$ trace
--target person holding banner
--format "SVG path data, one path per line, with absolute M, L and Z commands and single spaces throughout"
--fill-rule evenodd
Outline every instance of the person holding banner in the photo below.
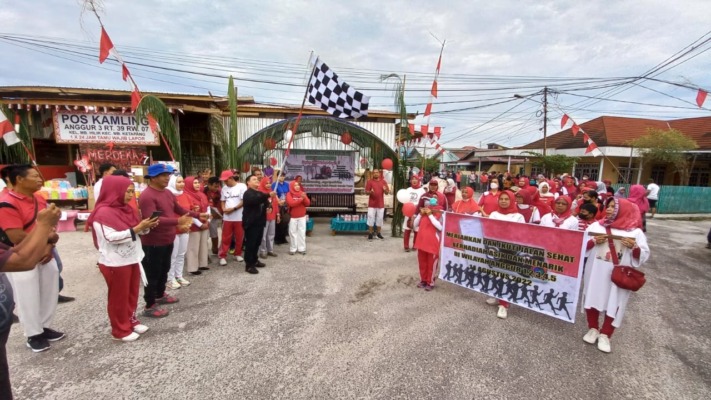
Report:
M 415 204 L 418 204 L 421 197 L 425 192 L 425 190 L 422 186 L 418 176 L 413 174 L 410 179 L 411 186 L 406 189 L 408 195 L 409 201 Z M 417 237 L 417 232 L 414 228 L 414 218 L 405 216 L 403 223 L 404 248 L 405 252 L 410 252 L 410 239 L 411 233 L 414 229 L 413 247 Z
M 498 199 L 500 194 L 499 187 L 499 178 L 491 178 L 489 181 L 488 190 L 484 192 L 479 200 L 478 204 L 481 208 L 482 215 L 487 218 L 490 214 L 498 209 Z
M 462 190 L 462 199 L 455 202 L 452 207 L 452 211 L 456 213 L 463 214 L 474 215 L 480 212 L 480 207 L 474 200 L 473 196 L 475 191 L 470 187 L 464 187 Z
M 527 189 L 528 190 L 520 190 L 515 194 L 516 198 L 516 204 L 518 209 L 518 213 L 524 216 L 525 222 L 528 223 L 538 224 L 541 218 L 539 210 L 533 203 L 532 197 L 533 197 L 531 190 Z
M 555 200 L 553 211 L 543 216 L 541 219 L 540 225 L 550 227 L 573 230 L 577 230 L 578 228 L 579 221 L 572 213 L 571 207 L 573 202 L 568 196 L 562 195 Z
M 519 212 L 516 202 L 514 193 L 509 190 L 504 190 L 498 197 L 498 209 L 490 213 L 489 218 L 499 220 L 520 223 L 526 223 L 525 217 Z M 494 305 L 498 304 L 497 317 L 501 319 L 507 319 L 509 304 L 507 301 L 501 300 L 491 297 L 486 302 L 490 305 Z M 522 192 L 526 190 L 518 190 Z
M 420 196 L 420 200 L 417 204 L 416 213 L 419 214 L 422 208 L 427 207 L 433 197 L 437 200 L 437 204 L 444 209 L 444 205 L 446 205 L 446 198 L 444 194 L 438 191 L 439 187 L 439 181 L 435 177 L 430 179 L 428 185 L 428 191 Z
M 415 217 L 414 224 L 415 229 L 418 229 L 418 234 L 415 239 L 414 247 L 418 250 L 418 259 L 420 276 L 421 280 L 417 287 L 422 288 L 426 291 L 431 291 L 434 287 L 434 279 L 436 275 L 436 270 L 435 266 L 438 261 L 438 257 L 440 248 L 440 233 L 443 229 L 442 218 L 443 208 L 439 206 L 436 198 L 430 198 L 425 207 L 421 209 L 419 214 Z
M 621 265 L 640 268 L 650 256 L 650 252 L 645 235 L 642 231 L 639 211 L 636 205 L 624 199 L 608 198 L 605 203 L 606 218 L 590 225 L 586 231 L 591 238 L 587 246 L 588 251 L 583 282 L 583 302 L 589 329 L 582 339 L 587 343 L 596 344 L 599 350 L 606 353 L 611 352 L 610 338 L 615 330 L 621 324 L 631 292 L 615 285 L 611 280 L 612 271 L 615 264 L 613 260 L 617 258 Z M 600 312 L 605 312 L 602 328 L 598 325 Z M 617 253 L 617 257 L 611 252 Z
M 135 197 L 133 183 L 127 178 L 120 176 L 108 176 L 103 179 L 101 195 L 86 223 L 91 226 L 94 245 L 99 251 L 99 267 L 108 287 L 108 302 L 107 309 L 111 327 L 111 332 L 114 339 L 129 342 L 137 340 L 140 334 L 147 332 L 148 327 L 140 323 L 136 316 L 141 276 L 139 264 L 145 255 L 138 236 L 146 234 L 159 223 L 157 218 L 140 220 L 138 215 L 129 204 L 131 198 Z
M 385 206 L 384 205 L 384 195 L 389 194 L 389 187 L 386 181 L 380 178 L 380 170 L 374 169 L 372 173 L 372 179 L 368 180 L 365 187 L 365 193 L 369 195 L 367 219 L 368 233 L 368 240 L 373 240 L 374 230 L 378 239 L 384 239 L 381 233 L 381 229 L 383 224 Z

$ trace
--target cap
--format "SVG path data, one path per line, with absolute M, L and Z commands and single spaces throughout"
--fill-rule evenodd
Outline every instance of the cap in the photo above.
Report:
M 229 169 L 228 170 L 224 170 L 220 175 L 219 180 L 221 181 L 225 181 L 231 178 L 235 175 L 233 171 Z
M 170 174 L 174 172 L 174 168 L 170 165 L 164 164 L 154 164 L 148 167 L 148 172 L 146 176 L 150 178 L 157 176 L 161 174 L 166 173 Z

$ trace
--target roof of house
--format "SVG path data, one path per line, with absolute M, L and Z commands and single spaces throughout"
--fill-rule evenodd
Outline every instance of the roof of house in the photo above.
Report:
M 646 134 L 648 128 L 666 129 L 671 128 L 678 130 L 697 142 L 700 149 L 711 149 L 711 117 L 702 117 L 673 120 L 658 120 L 620 117 L 602 116 L 579 125 L 599 147 L 606 146 L 627 147 L 627 141 L 637 138 Z M 580 131 L 575 137 L 572 133 L 572 127 L 547 137 L 547 147 L 559 149 L 583 148 L 587 146 L 583 139 L 583 135 Z M 543 148 L 544 139 L 541 139 L 520 147 L 518 149 L 538 149 Z

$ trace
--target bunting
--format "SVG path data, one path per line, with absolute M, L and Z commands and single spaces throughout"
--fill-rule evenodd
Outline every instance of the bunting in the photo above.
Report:
M 699 89 L 696 98 L 696 102 L 699 108 L 701 108 L 703 105 L 706 99 L 708 94 L 709 93 L 702 89 Z
M 595 157 L 602 156 L 603 154 L 595 143 L 585 131 L 571 118 L 567 114 L 563 113 L 561 120 L 561 129 L 564 129 L 568 122 L 572 122 L 571 132 L 575 138 L 579 132 L 583 132 L 583 140 L 586 145 L 586 149 L 585 154 L 591 154 Z

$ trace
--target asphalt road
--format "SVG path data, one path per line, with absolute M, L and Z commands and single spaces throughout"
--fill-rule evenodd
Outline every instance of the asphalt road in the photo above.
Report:
M 66 295 L 77 296 L 77 301 L 59 305 L 54 327 L 69 334 L 45 353 L 34 354 L 27 348 L 19 326 L 14 325 L 7 347 L 14 392 L 17 399 L 329 399 L 333 398 L 418 399 L 607 399 L 630 398 L 669 399 L 711 399 L 711 250 L 704 249 L 710 222 L 649 220 L 648 226 L 652 255 L 645 267 L 649 283 L 631 299 L 623 325 L 612 338 L 612 353 L 605 354 L 581 341 L 587 327 L 580 312 L 574 325 L 512 306 L 507 320 L 499 320 L 482 295 L 442 282 L 432 293 L 414 288 L 418 278 L 416 253 L 403 253 L 400 238 L 369 242 L 361 235 L 331 236 L 326 219 L 317 221 L 315 234 L 307 240 L 308 255 L 288 256 L 286 246 L 277 246 L 278 258 L 270 259 L 259 275 L 246 275 L 243 265 L 232 262 L 226 267 L 214 267 L 201 277 L 189 277 L 193 285 L 174 291 L 180 299 L 168 317 L 160 320 L 141 319 L 152 329 L 133 344 L 111 341 L 106 305 L 106 286 L 95 265 L 96 255 L 88 232 L 62 233 L 59 247 L 65 266 Z

